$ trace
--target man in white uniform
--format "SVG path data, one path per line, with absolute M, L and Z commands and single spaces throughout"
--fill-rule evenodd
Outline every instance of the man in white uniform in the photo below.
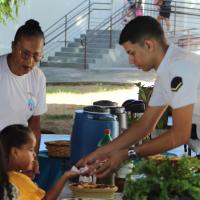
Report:
M 139 120 L 131 125 L 124 133 L 107 145 L 103 146 L 79 161 L 76 166 L 88 165 L 90 174 L 95 171 L 96 176 L 100 178 L 116 170 L 122 161 L 131 158 L 135 159 L 139 157 L 143 157 L 164 152 L 184 144 L 189 144 L 194 151 L 200 153 L 200 134 L 199 130 L 200 118 L 200 59 L 198 55 L 186 51 L 173 45 L 169 46 L 166 42 L 162 28 L 157 20 L 148 16 L 143 16 L 136 18 L 127 24 L 121 33 L 119 43 L 123 46 L 129 57 L 129 62 L 135 65 L 144 71 L 148 71 L 154 68 L 157 72 L 157 76 L 153 93 L 148 106 L 143 115 Z M 173 123 L 172 127 L 159 136 L 143 144 L 134 147 L 130 147 L 153 131 L 160 118 L 169 105 L 172 109 L 172 115 Z M 104 164 L 101 162 L 102 159 Z
M 189 145 L 195 152 L 200 153 L 200 79 L 197 77 L 200 77 L 200 72 L 199 68 L 200 62 L 200 56 L 177 47 L 173 45 L 170 45 L 157 71 L 157 76 L 152 96 L 149 103 L 150 107 L 169 105 L 174 110 L 188 105 L 193 104 L 192 127 L 192 133 L 190 139 L 188 143 Z
M 38 22 L 34 20 L 29 20 L 17 30 L 14 40 L 12 43 L 12 51 L 10 54 L 1 56 L 0 59 L 0 92 L 1 96 L 0 105 L 0 130 L 11 124 L 23 124 L 29 126 L 33 131 L 37 139 L 36 153 L 39 149 L 40 139 L 40 115 L 46 112 L 47 108 L 46 103 L 46 81 L 45 77 L 43 73 L 36 65 L 40 61 L 42 57 L 42 53 L 44 42 L 44 36 Z

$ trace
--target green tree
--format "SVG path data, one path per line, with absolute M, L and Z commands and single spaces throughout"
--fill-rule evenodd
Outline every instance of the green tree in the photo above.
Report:
M 25 1 L 27 0 L 0 0 L 0 23 L 7 24 L 5 23 L 9 20 L 14 20 L 17 15 L 18 15 L 19 7 L 21 4 L 25 4 Z

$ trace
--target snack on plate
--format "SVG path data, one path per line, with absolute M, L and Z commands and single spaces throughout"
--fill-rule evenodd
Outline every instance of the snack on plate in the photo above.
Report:
M 73 195 L 81 197 L 91 198 L 108 199 L 113 199 L 114 197 L 114 193 L 119 189 L 115 186 L 111 185 L 100 184 L 88 183 L 81 182 L 77 183 L 70 184 L 69 187 L 73 193 Z
M 153 160 L 160 161 L 168 159 L 172 161 L 176 161 L 180 160 L 180 158 L 176 156 L 167 156 L 159 154 L 155 154 L 157 155 L 149 156 L 146 158 L 149 160 Z
M 103 184 L 96 184 L 89 182 L 91 183 L 82 182 L 78 182 L 80 183 L 75 183 L 71 185 L 78 187 L 78 188 L 82 188 L 97 189 L 104 189 L 108 190 L 106 189 L 110 190 L 113 190 L 113 187 L 115 190 L 116 186 Z

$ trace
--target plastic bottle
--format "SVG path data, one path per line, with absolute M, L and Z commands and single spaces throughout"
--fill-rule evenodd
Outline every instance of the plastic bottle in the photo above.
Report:
M 101 147 L 111 142 L 112 140 L 111 134 L 111 130 L 109 129 L 105 129 L 104 131 L 104 135 L 102 139 L 98 142 L 97 147 Z
M 103 138 L 98 142 L 97 147 L 101 147 L 111 142 L 112 140 L 111 134 L 111 130 L 109 129 L 105 129 L 104 132 Z M 97 183 L 102 184 L 114 185 L 114 174 L 110 174 L 112 175 L 109 175 L 104 178 L 99 178 L 97 179 Z

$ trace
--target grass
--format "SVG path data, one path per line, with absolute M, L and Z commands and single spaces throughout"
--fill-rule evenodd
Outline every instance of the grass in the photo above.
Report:
M 73 114 L 63 114 L 57 115 L 59 114 L 52 115 L 46 114 L 42 116 L 42 119 L 45 120 L 63 120 L 72 119 L 73 118 Z
M 62 85 L 64 84 L 54 85 L 47 85 L 47 100 L 49 97 L 49 110 L 45 114 L 41 116 L 41 121 L 42 127 L 41 127 L 44 133 L 49 133 L 51 132 L 60 134 L 61 133 L 70 133 L 72 132 L 74 113 L 76 109 L 80 109 L 80 106 L 82 109 L 83 103 L 81 97 L 82 94 L 86 95 L 88 94 L 90 100 L 91 93 L 112 92 L 116 92 L 120 90 L 129 90 L 133 88 L 135 86 L 132 84 L 96 84 L 90 84 L 92 83 L 87 84 L 83 83 L 79 84 L 77 83 L 75 84 L 68 84 Z M 74 102 L 70 100 L 71 104 L 70 102 L 66 100 L 66 102 L 60 100 L 64 100 L 68 98 L 77 98 L 79 98 L 74 100 L 78 102 L 79 103 L 74 104 Z M 66 103 L 71 106 L 66 107 Z M 53 101 L 51 100 L 55 97 L 56 97 Z M 104 96 L 101 97 L 104 98 Z
M 47 86 L 47 95 L 64 94 L 83 94 L 97 92 L 103 92 L 119 90 L 124 89 L 129 89 L 133 87 L 134 86 L 130 84 L 120 85 L 110 85 L 100 84 L 96 84 L 94 85 L 57 85 L 53 86 L 51 85 Z

